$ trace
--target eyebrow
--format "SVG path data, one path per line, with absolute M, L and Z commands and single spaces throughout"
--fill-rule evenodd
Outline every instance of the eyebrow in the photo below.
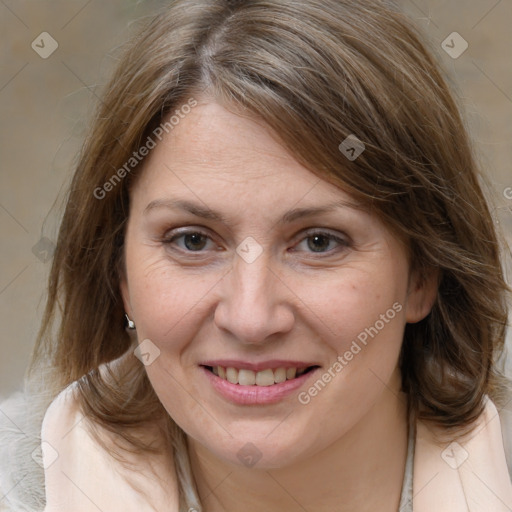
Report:
M 150 202 L 144 210 L 143 214 L 146 215 L 151 211 L 158 208 L 177 209 L 186 211 L 198 217 L 227 224 L 229 225 L 228 219 L 220 213 L 204 205 L 186 200 L 176 199 L 157 199 Z M 362 206 L 346 201 L 340 200 L 324 205 L 315 207 L 295 208 L 287 212 L 278 220 L 278 224 L 282 224 L 291 223 L 302 218 L 333 212 L 339 209 L 347 208 L 354 209 L 359 211 L 363 210 Z

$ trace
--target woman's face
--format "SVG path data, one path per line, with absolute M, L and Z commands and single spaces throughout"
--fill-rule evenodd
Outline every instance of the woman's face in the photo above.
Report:
M 418 321 L 429 312 L 434 295 L 410 275 L 404 249 L 379 220 L 357 206 L 349 195 L 305 169 L 272 137 L 262 123 L 234 114 L 215 103 L 204 102 L 191 109 L 152 151 L 133 190 L 126 236 L 126 276 L 121 286 L 126 311 L 135 322 L 149 378 L 166 411 L 191 438 L 218 457 L 239 464 L 258 459 L 259 467 L 279 467 L 318 453 L 355 428 L 375 408 L 401 389 L 397 365 L 405 323 Z

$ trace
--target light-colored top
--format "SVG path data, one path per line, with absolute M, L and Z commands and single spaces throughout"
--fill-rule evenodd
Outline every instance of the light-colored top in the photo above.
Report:
M 105 510 L 112 512 L 179 511 L 177 485 L 169 486 L 169 482 L 177 482 L 173 465 L 165 456 L 148 460 L 132 460 L 138 470 L 132 472 L 118 463 L 93 440 L 85 421 L 68 396 L 64 393 L 52 404 L 43 424 L 42 438 L 66 457 L 57 458 L 46 470 L 47 490 L 47 512 L 61 512 L 71 510 L 82 512 Z M 469 435 L 456 441 L 446 439 L 440 444 L 436 438 L 445 434 L 441 429 L 435 429 L 417 421 L 414 435 L 415 443 L 409 443 L 409 465 L 405 475 L 405 498 L 403 506 L 414 512 L 510 512 L 512 508 L 512 486 L 507 466 L 499 416 L 495 405 L 487 398 L 483 413 L 477 422 L 476 427 Z M 412 500 L 408 480 L 412 475 Z M 49 464 L 52 457 L 50 453 L 46 458 Z M 108 434 L 104 434 L 108 445 Z
M 422 422 L 417 422 L 413 487 L 413 512 L 420 512 L 459 512 L 510 512 L 512 508 L 512 484 L 505 454 L 504 441 L 499 414 L 492 401 L 487 398 L 484 411 L 476 423 L 475 429 L 464 438 L 456 441 L 448 439 L 440 446 L 436 441 L 436 436 L 442 436 L 443 432 L 437 429 L 432 429 Z M 512 432 L 507 431 L 507 440 Z
M 91 430 L 91 423 L 82 413 L 72 393 L 73 389 L 68 388 L 50 406 L 43 422 L 42 431 L 43 461 L 45 467 L 46 497 L 47 503 L 44 512 L 179 512 L 177 478 L 172 457 L 163 450 L 148 457 L 135 454 L 126 450 L 122 452 L 124 463 L 119 462 L 111 455 L 114 451 L 119 452 L 119 448 L 114 446 L 114 438 L 111 433 L 98 426 L 96 430 L 104 446 L 100 446 Z
M 57 397 L 46 411 L 41 433 L 44 471 L 35 462 L 34 449 L 35 433 L 41 424 L 36 418 L 36 404 L 29 399 L 14 406 L 0 403 L 0 507 L 0 511 L 19 512 L 98 512 L 98 510 L 112 512 L 179 512 L 177 481 L 173 462 L 167 455 L 139 458 L 133 456 L 131 470 L 112 457 L 108 448 L 112 436 L 99 428 L 98 433 L 107 450 L 102 447 L 92 435 L 88 421 L 82 416 L 71 394 L 72 386 Z M 484 410 L 471 434 L 455 441 L 446 438 L 441 443 L 435 438 L 444 435 L 443 431 L 418 422 L 409 431 L 408 452 L 399 512 L 510 512 L 512 508 L 512 414 L 505 410 L 498 412 L 493 402 L 487 399 Z M 508 469 L 505 453 L 510 455 Z

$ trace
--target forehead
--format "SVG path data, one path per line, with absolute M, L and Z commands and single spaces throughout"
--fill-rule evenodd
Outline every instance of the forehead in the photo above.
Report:
M 139 188 L 147 192 L 166 191 L 188 188 L 189 192 L 204 193 L 211 197 L 213 191 L 229 193 L 236 194 L 254 195 L 261 194 L 268 198 L 286 196 L 296 201 L 307 194 L 310 199 L 317 197 L 325 201 L 342 199 L 356 203 L 346 193 L 309 170 L 295 160 L 294 156 L 273 135 L 271 130 L 260 120 L 248 114 L 231 111 L 215 102 L 200 102 L 170 130 L 150 153 L 144 164 Z
M 277 175 L 276 167 L 281 173 L 288 170 L 297 172 L 300 167 L 290 153 L 278 142 L 273 138 L 270 130 L 263 122 L 248 114 L 235 113 L 217 103 L 198 103 L 167 135 L 151 157 L 155 159 L 161 156 L 176 166 L 185 166 L 191 171 L 214 170 L 218 172 L 231 173 L 236 177 L 251 178 L 253 173 L 259 176 Z M 311 180 L 312 176 L 306 177 Z

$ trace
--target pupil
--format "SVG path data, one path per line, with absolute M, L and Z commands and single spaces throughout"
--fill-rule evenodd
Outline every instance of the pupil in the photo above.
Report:
M 201 244 L 201 240 L 204 236 L 198 233 L 192 233 L 194 234 L 189 234 L 185 235 L 185 244 L 187 248 L 192 250 L 197 249 L 201 249 L 205 246 L 204 242 Z M 200 246 L 201 247 L 197 247 L 197 244 L 201 245 Z M 191 239 L 192 243 L 188 243 Z
M 322 240 L 326 243 L 317 245 L 312 245 L 310 243 L 310 248 L 311 248 L 316 252 L 321 252 L 322 249 L 326 249 L 328 246 L 330 241 L 328 237 L 321 235 L 314 235 L 309 239 L 315 241 L 315 244 L 320 240 L 321 242 Z

